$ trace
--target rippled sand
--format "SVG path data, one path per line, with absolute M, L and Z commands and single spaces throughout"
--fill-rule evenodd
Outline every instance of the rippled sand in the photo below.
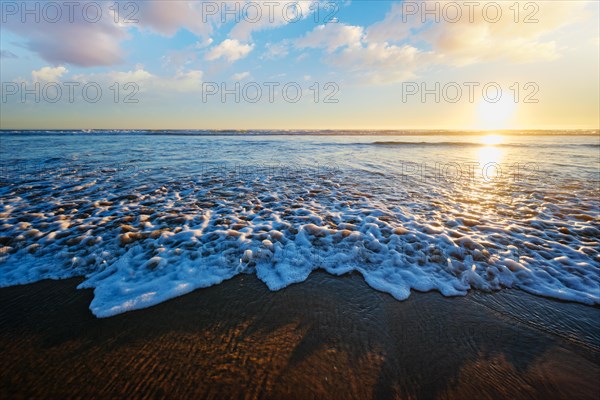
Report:
M 273 293 L 253 275 L 237 277 L 225 283 L 178 298 L 149 309 L 131 312 L 107 319 L 97 319 L 87 310 L 94 293 L 75 289 L 79 280 L 46 281 L 31 285 L 0 289 L 0 392 L 9 398 L 125 398 L 297 398 L 301 399 L 378 398 L 540 398 L 597 399 L 600 392 L 600 322 L 599 308 L 538 298 L 519 291 L 504 291 L 490 295 L 473 293 L 465 297 L 446 298 L 436 293 L 416 294 L 403 303 L 369 288 L 358 274 L 336 277 L 316 271 L 303 283 Z

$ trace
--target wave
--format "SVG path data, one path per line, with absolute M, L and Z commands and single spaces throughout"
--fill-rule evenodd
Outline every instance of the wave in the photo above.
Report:
M 184 130 L 162 129 L 100 129 L 46 130 L 12 130 L 0 129 L 0 134 L 41 135 L 161 135 L 184 136 L 286 136 L 290 135 L 299 136 L 409 136 L 479 136 L 491 134 L 490 132 L 482 131 L 438 130 L 293 130 L 265 130 L 259 129 L 237 130 Z M 505 136 L 600 136 L 600 131 L 596 130 L 520 130 L 518 131 L 499 131 L 493 133 Z
M 79 276 L 86 277 L 80 288 L 95 288 L 91 309 L 97 317 L 106 317 L 156 304 L 199 288 L 218 284 L 241 273 L 254 273 L 273 291 L 304 281 L 317 268 L 338 276 L 356 270 L 371 287 L 404 301 L 414 291 L 438 291 L 446 296 L 463 296 L 470 290 L 493 291 L 516 287 L 534 294 L 591 305 L 600 305 L 600 270 L 596 240 L 600 233 L 593 208 L 595 197 L 583 189 L 573 188 L 574 200 L 533 213 L 540 203 L 534 191 L 525 192 L 514 200 L 520 207 L 497 208 L 501 194 L 489 201 L 490 192 L 483 188 L 462 193 L 485 207 L 464 214 L 464 199 L 453 202 L 444 185 L 419 186 L 424 198 L 403 197 L 404 188 L 374 196 L 374 185 L 362 187 L 351 172 L 325 175 L 315 181 L 312 177 L 299 175 L 286 179 L 285 185 L 275 178 L 244 180 L 210 176 L 194 178 L 184 182 L 140 180 L 121 181 L 110 171 L 95 170 L 95 175 L 77 175 L 65 181 L 54 171 L 44 177 L 44 183 L 23 183 L 5 188 L 0 215 L 0 287 Z M 553 196 L 566 200 L 552 185 L 544 190 L 544 201 Z M 443 215 L 431 216 L 432 200 L 437 211 L 443 206 Z M 504 214 L 490 217 L 490 209 Z
M 370 143 L 371 145 L 386 146 L 485 146 L 485 144 L 476 142 L 455 142 L 457 141 L 449 142 L 429 142 L 395 141 L 377 141 Z M 499 146 L 498 144 L 494 146 Z
M 594 143 L 577 143 L 573 144 L 557 143 L 502 143 L 490 145 L 485 143 L 477 142 L 452 141 L 436 142 L 426 142 L 422 141 L 418 142 L 412 141 L 378 141 L 370 143 L 351 143 L 354 145 L 366 145 L 364 144 L 379 146 L 444 146 L 467 147 L 485 147 L 489 146 L 498 147 L 561 147 L 559 148 L 568 147 L 590 147 L 595 148 L 600 147 L 600 144 Z

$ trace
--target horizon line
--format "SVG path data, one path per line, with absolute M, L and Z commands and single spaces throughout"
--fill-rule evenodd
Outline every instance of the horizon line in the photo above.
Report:
M 437 133 L 441 132 L 448 133 L 477 134 L 482 133 L 497 133 L 512 134 L 554 132 L 586 132 L 590 134 L 600 134 L 600 128 L 565 128 L 543 129 L 456 129 L 422 128 L 395 128 L 391 129 L 375 128 L 368 128 L 362 129 L 352 128 L 348 129 L 342 128 L 320 128 L 314 129 L 292 128 L 269 128 L 265 129 L 261 128 L 240 129 L 218 128 L 111 128 L 45 128 L 41 129 L 37 128 L 0 128 L 0 132 L 83 132 L 87 133 L 102 132 L 216 132 L 221 133 L 230 132 L 243 133 L 248 132 L 267 133 L 288 132 L 327 133 L 332 132 L 353 133 L 376 132 L 406 132 Z

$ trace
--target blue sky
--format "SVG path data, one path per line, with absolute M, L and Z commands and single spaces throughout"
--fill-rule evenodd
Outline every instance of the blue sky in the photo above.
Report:
M 161 1 L 79 2 L 71 21 L 63 2 L 33 1 L 27 4 L 35 13 L 25 15 L 21 2 L 2 1 L 1 51 L 2 107 L 0 128 L 31 128 L 252 129 L 533 129 L 598 128 L 599 82 L 598 2 L 478 2 L 473 11 L 462 2 L 323 1 L 279 2 L 241 1 L 228 3 L 228 8 L 239 7 L 236 16 L 225 13 L 224 1 Z M 85 99 L 80 87 L 91 82 L 102 89 L 102 99 L 93 103 Z M 502 99 L 491 105 L 480 89 L 491 83 L 502 89 Z M 409 84 L 437 90 L 441 100 L 418 93 L 403 99 Z M 39 103 L 32 94 L 22 97 L 22 89 L 36 90 L 36 83 L 50 91 L 41 90 Z M 293 95 L 300 88 L 300 99 L 293 103 L 280 92 L 285 85 Z M 445 96 L 458 86 L 463 92 L 458 101 L 448 101 Z M 66 94 L 67 82 L 79 84 L 71 102 Z M 469 81 L 478 84 L 474 100 L 466 96 Z M 233 94 L 221 98 L 221 88 L 237 91 L 241 98 L 237 103 Z M 101 19 L 91 23 L 89 16 L 99 3 Z M 258 102 L 246 101 L 254 98 L 257 85 L 263 91 Z M 273 84 L 274 101 L 269 101 L 267 84 Z M 53 22 L 55 5 L 61 8 L 62 15 Z M 423 11 L 438 9 L 439 19 Z M 47 100 L 58 96 L 56 86 L 63 92 L 55 103 Z M 216 93 L 207 96 L 207 88 L 220 88 Z M 302 10 L 302 16 L 294 19 L 293 10 Z M 136 22 L 124 23 L 130 13 Z M 527 96 L 538 102 L 524 102 Z M 496 18 L 498 5 L 502 14 Z M 120 90 L 116 97 L 115 82 Z

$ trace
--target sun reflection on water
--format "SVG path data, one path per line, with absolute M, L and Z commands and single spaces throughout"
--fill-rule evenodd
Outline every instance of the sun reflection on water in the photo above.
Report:
M 481 139 L 481 143 L 490 146 L 498 145 L 503 143 L 504 142 L 504 138 L 500 135 L 495 134 L 491 134 L 489 135 L 483 136 Z
M 493 146 L 484 146 L 479 149 L 478 154 L 478 161 L 482 167 L 487 164 L 498 163 L 502 160 L 503 156 L 503 152 L 500 148 Z
M 481 143 L 486 145 L 479 148 L 477 157 L 481 168 L 485 171 L 485 175 L 489 178 L 494 178 L 494 175 L 499 175 L 499 165 L 504 155 L 504 151 L 500 146 L 504 141 L 502 136 L 494 134 L 481 137 Z
M 503 141 L 502 136 L 498 135 L 488 135 L 481 138 L 481 143 L 485 145 L 479 149 L 478 160 L 481 167 L 485 167 L 486 165 L 496 163 L 500 163 L 504 154 L 503 150 L 499 146 Z

